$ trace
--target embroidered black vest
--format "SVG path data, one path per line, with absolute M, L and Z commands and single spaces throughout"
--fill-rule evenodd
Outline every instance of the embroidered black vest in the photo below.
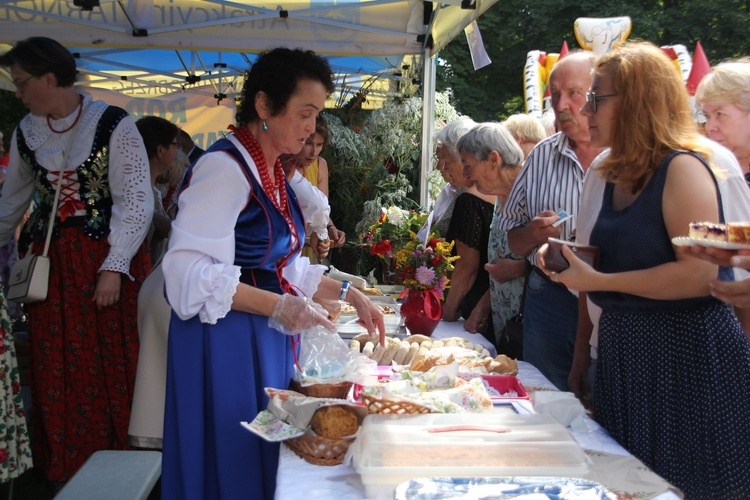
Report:
M 108 234 L 113 202 L 109 182 L 109 153 L 110 141 L 113 131 L 124 117 L 128 116 L 127 111 L 110 105 L 103 113 L 97 125 L 91 151 L 88 157 L 76 170 L 80 186 L 79 193 L 81 200 L 85 205 L 86 214 L 84 218 L 83 230 L 85 234 L 96 240 Z M 32 214 L 24 229 L 33 240 L 44 240 L 55 193 L 56 185 L 49 182 L 47 175 L 48 171 L 36 162 L 35 154 L 26 144 L 22 131 L 19 126 L 17 135 L 18 149 L 22 160 L 31 167 L 35 182 L 37 207 Z M 53 237 L 57 235 L 60 223 L 59 216 L 56 216 Z

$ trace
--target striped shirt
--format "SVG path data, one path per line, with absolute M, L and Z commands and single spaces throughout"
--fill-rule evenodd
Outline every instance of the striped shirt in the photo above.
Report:
M 557 211 L 561 209 L 574 216 L 563 224 L 560 239 L 570 240 L 574 230 L 574 226 L 579 206 L 579 201 L 584 173 L 575 153 L 571 147 L 567 136 L 559 132 L 539 142 L 526 159 L 499 217 L 499 230 L 508 231 L 514 228 L 526 226 L 536 215 L 545 210 Z M 528 257 L 530 262 L 536 266 L 536 248 Z

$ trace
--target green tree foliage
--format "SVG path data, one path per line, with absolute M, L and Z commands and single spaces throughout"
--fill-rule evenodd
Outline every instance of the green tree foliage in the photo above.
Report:
M 503 119 L 512 113 L 524 112 L 523 87 L 523 71 L 527 52 L 534 50 L 557 53 L 565 40 L 571 50 L 579 47 L 573 31 L 574 21 L 580 17 L 605 17 L 630 16 L 633 24 L 629 39 L 647 40 L 659 45 L 684 44 L 692 54 L 696 43 L 700 41 L 711 63 L 715 64 L 725 59 L 750 54 L 750 3 L 746 0 L 714 0 L 709 2 L 702 0 L 616 0 L 609 2 L 586 0 L 500 0 L 478 20 L 484 43 L 493 64 L 474 72 L 465 37 L 459 36 L 439 54 L 441 62 L 438 67 L 437 90 L 452 90 L 454 105 L 458 111 L 479 121 Z
M 3 143 L 7 150 L 11 139 L 13 131 L 20 121 L 29 111 L 20 100 L 16 99 L 13 93 L 0 90 L 0 132 L 4 134 Z

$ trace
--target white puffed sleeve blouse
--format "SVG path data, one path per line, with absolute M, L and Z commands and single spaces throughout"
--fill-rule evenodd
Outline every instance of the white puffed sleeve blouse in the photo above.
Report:
M 230 311 L 240 278 L 240 268 L 234 265 L 235 243 L 235 225 L 240 213 L 248 202 L 252 187 L 234 158 L 222 152 L 210 152 L 203 155 L 194 166 L 189 186 L 179 195 L 177 218 L 173 221 L 168 250 L 163 260 L 167 297 L 173 309 L 181 319 L 189 319 L 197 314 L 202 322 L 214 324 Z M 321 280 L 325 266 L 311 265 L 306 257 L 299 257 L 283 270 L 283 276 L 306 296 L 313 297 Z M 242 153 L 256 179 L 260 182 L 256 166 L 251 157 L 232 135 L 228 139 L 233 142 Z
M 109 145 L 108 180 L 113 203 L 108 240 L 110 251 L 99 269 L 119 272 L 129 276 L 130 262 L 140 247 L 148 232 L 153 211 L 153 193 L 151 187 L 147 154 L 141 137 L 132 119 L 126 116 L 113 131 Z M 46 116 L 27 115 L 19 125 L 30 149 L 35 152 L 36 161 L 48 171 L 48 179 L 52 187 L 56 186 L 59 171 L 72 172 L 69 180 L 63 182 L 63 188 L 71 198 L 80 201 L 78 177 L 74 172 L 90 155 L 98 122 L 108 105 L 101 101 L 93 101 L 90 96 L 84 95 L 80 119 L 77 110 L 70 115 L 59 120 L 52 120 L 51 124 L 57 130 L 66 130 L 79 121 L 70 131 L 60 134 L 51 132 Z M 13 135 L 10 146 L 10 159 L 0 201 L 0 243 L 10 239 L 24 214 L 28 210 L 35 191 L 35 186 L 30 167 L 24 163 L 19 154 L 16 131 Z M 85 216 L 85 208 L 78 208 L 71 216 Z M 69 151 L 64 165 L 63 151 Z

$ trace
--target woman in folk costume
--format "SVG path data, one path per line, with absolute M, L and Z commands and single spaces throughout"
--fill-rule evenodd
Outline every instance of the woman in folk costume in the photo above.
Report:
M 279 445 L 266 442 L 240 426 L 240 421 L 250 421 L 268 405 L 264 387 L 287 388 L 293 371 L 293 335 L 318 325 L 334 330 L 324 311 L 309 299 L 343 299 L 353 305 L 370 334 L 378 330 L 384 341 L 383 316 L 359 290 L 323 276 L 324 266 L 311 266 L 306 258 L 298 257 L 305 240 L 305 224 L 299 203 L 285 179 L 279 155 L 298 153 L 314 129 L 316 117 L 324 108 L 327 95 L 334 90 L 329 63 L 310 51 L 278 48 L 260 55 L 246 76 L 234 133 L 216 143 L 188 169 L 163 264 L 168 299 L 173 309 L 168 338 L 167 392 L 163 445 L 162 499 L 225 499 L 270 498 L 274 496 Z
M 19 42 L 0 58 L 0 66 L 9 67 L 17 95 L 31 111 L 17 127 L 11 142 L 10 164 L 0 204 L 0 241 L 7 241 L 35 195 L 39 205 L 25 226 L 33 252 L 42 253 L 51 209 L 56 211 L 50 255 L 49 293 L 46 301 L 28 305 L 31 359 L 31 382 L 35 438 L 33 445 L 35 462 L 52 482 L 64 482 L 97 450 L 126 448 L 129 417 L 139 345 L 136 324 L 137 291 L 150 266 L 147 248 L 142 245 L 150 224 L 153 205 L 146 152 L 136 127 L 125 111 L 78 93 L 74 86 L 76 71 L 73 55 L 58 42 L 45 37 L 34 37 Z M 54 193 L 61 178 L 59 206 L 53 207 Z

